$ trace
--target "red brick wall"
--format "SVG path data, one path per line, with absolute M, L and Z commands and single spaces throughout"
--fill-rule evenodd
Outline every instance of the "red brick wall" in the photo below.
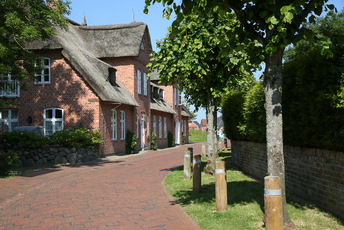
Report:
M 22 83 L 26 84 L 27 91 L 24 91 L 21 87 L 20 96 L 13 105 L 6 107 L 9 108 L 17 108 L 19 112 L 19 126 L 28 126 L 29 124 L 27 120 L 28 116 L 32 116 L 32 122 L 31 126 L 44 126 L 44 109 L 49 108 L 62 108 L 64 111 L 64 128 L 69 129 L 76 125 L 81 124 L 90 129 L 99 129 L 99 100 L 95 93 L 91 89 L 88 85 L 69 64 L 63 57 L 60 51 L 56 50 L 51 51 L 42 51 L 38 52 L 39 56 L 50 58 L 51 68 L 51 80 L 50 84 L 34 84 L 33 79 L 28 79 Z
M 168 146 L 168 132 L 170 132 L 174 134 L 174 121 L 173 114 L 161 112 L 153 110 L 151 113 L 151 119 L 150 130 L 150 136 L 153 131 L 153 116 L 156 116 L 156 128 L 157 144 L 158 148 L 164 148 Z M 164 119 L 166 116 L 167 126 L 167 134 L 165 139 L 164 130 Z M 159 135 L 160 133 L 159 126 L 159 117 L 161 117 L 161 122 L 162 128 L 161 127 L 162 134 L 161 132 L 162 136 L 160 139 Z
M 100 115 L 101 134 L 104 141 L 100 147 L 100 151 L 105 155 L 112 155 L 120 153 L 125 153 L 125 139 L 121 141 L 120 134 L 120 111 L 125 111 L 125 133 L 128 129 L 136 133 L 136 116 L 134 112 L 134 107 L 127 105 L 113 104 L 105 103 L 101 103 L 100 111 L 101 117 Z M 114 110 L 117 112 L 117 140 L 111 140 L 111 111 Z

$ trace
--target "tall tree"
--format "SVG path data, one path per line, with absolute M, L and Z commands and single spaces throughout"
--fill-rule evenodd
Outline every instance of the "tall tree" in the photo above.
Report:
M 178 15 L 172 25 L 176 28 L 186 15 L 192 14 L 205 14 L 209 11 L 228 12 L 233 12 L 237 15 L 238 25 L 236 32 L 240 39 L 247 38 L 255 39 L 258 42 L 261 49 L 259 53 L 256 52 L 249 55 L 254 58 L 258 55 L 265 64 L 264 80 L 265 103 L 267 127 L 267 142 L 268 174 L 274 176 L 278 176 L 281 182 L 283 197 L 283 215 L 284 225 L 288 226 L 292 224 L 288 214 L 286 203 L 285 184 L 285 169 L 283 149 L 282 122 L 282 58 L 286 46 L 308 34 L 308 31 L 301 25 L 308 20 L 313 22 L 316 15 L 320 16 L 324 6 L 328 9 L 333 9 L 334 5 L 324 5 L 329 0 L 286 0 L 282 1 L 270 0 L 266 1 L 256 0 L 182 0 L 180 5 L 171 0 L 146 0 L 146 13 L 151 3 L 162 2 L 165 7 L 164 14 L 169 15 L 173 10 Z M 235 49 L 235 43 L 229 47 Z M 328 47 L 324 46 L 323 53 Z
M 170 33 L 161 41 L 157 43 L 158 51 L 152 54 L 149 66 L 151 72 L 156 69 L 160 71 L 160 81 L 164 83 L 177 81 L 180 87 L 183 91 L 186 99 L 194 105 L 196 109 L 200 107 L 205 107 L 207 115 L 207 126 L 208 154 L 210 157 L 209 171 L 215 170 L 215 157 L 217 150 L 216 123 L 217 125 L 217 108 L 220 103 L 220 99 L 222 94 L 228 86 L 235 84 L 239 78 L 242 78 L 243 74 L 251 65 L 249 61 L 245 59 L 244 44 L 238 44 L 239 49 L 231 50 L 226 53 L 220 52 L 220 43 L 227 41 L 236 41 L 236 37 L 232 36 L 233 27 L 236 21 L 234 14 L 228 13 L 217 16 L 211 12 L 200 16 L 192 14 L 186 17 L 176 29 L 178 33 Z M 230 63 L 229 59 L 236 60 Z
M 64 28 L 67 28 L 67 23 L 63 15 L 69 13 L 69 2 L 61 0 L 0 0 L 0 76 L 6 76 L 10 73 L 12 80 L 21 80 L 26 78 L 41 68 L 36 65 L 38 59 L 34 53 L 26 49 L 24 43 L 39 39 L 43 40 L 51 38 L 55 33 L 54 26 L 58 25 Z M 6 81 L 2 81 L 0 85 L 0 89 L 5 86 Z

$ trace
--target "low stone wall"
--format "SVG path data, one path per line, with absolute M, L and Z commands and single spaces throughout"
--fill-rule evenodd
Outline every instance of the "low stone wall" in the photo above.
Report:
M 343 220 L 344 218 L 344 153 L 340 152 L 317 149 L 304 148 L 284 146 L 286 178 L 286 188 L 287 192 L 312 202 L 325 209 L 331 212 Z M 267 152 L 265 143 L 257 143 L 242 141 L 232 141 L 232 163 L 237 166 L 247 173 L 261 179 L 265 177 L 267 170 Z
M 68 164 L 66 163 L 73 164 L 84 163 L 92 161 L 98 159 L 98 149 L 78 148 L 51 147 L 43 147 L 41 148 L 32 150 L 22 149 L 11 150 L 15 152 L 19 155 L 19 164 L 25 166 L 53 165 L 60 164 Z

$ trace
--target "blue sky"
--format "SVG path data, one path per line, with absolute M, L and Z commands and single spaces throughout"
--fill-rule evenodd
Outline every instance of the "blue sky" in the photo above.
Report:
M 171 24 L 173 20 L 168 20 L 162 17 L 162 11 L 163 9 L 162 4 L 156 4 L 150 7 L 147 15 L 143 13 L 145 2 L 144 0 L 99 0 L 95 1 L 79 0 L 71 0 L 71 14 L 67 17 L 81 24 L 83 20 L 83 16 L 86 16 L 87 24 L 92 25 L 126 24 L 131 22 L 133 13 L 134 13 L 135 21 L 139 22 L 143 22 L 148 25 L 153 48 L 155 50 L 157 40 L 161 40 L 167 33 L 167 29 Z M 327 3 L 333 4 L 337 7 L 338 11 L 342 10 L 344 7 L 344 0 L 331 0 Z M 205 111 L 204 109 L 200 109 L 197 113 L 197 121 L 199 121 L 206 118 Z

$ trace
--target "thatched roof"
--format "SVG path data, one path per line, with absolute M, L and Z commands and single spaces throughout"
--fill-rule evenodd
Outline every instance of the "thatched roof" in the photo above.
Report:
M 135 57 L 139 55 L 140 50 L 140 46 L 143 40 L 145 32 L 147 37 L 149 44 L 151 44 L 150 37 L 147 25 L 141 22 L 135 22 L 128 24 L 115 25 L 95 26 L 83 26 L 79 27 L 79 33 L 95 48 L 97 57 L 99 58 L 110 57 L 128 57 L 130 56 Z M 144 47 L 146 48 L 152 50 L 152 47 Z
M 117 81 L 115 85 L 111 85 L 108 79 L 109 75 L 109 70 L 115 70 L 115 68 L 108 64 L 98 59 L 98 50 L 90 43 L 89 38 L 86 38 L 80 30 L 81 26 L 76 25 L 70 22 L 68 31 L 58 28 L 56 28 L 57 35 L 55 35 L 50 41 L 37 41 L 27 44 L 26 48 L 34 50 L 45 49 L 62 49 L 62 54 L 89 84 L 101 100 L 108 102 L 121 103 L 135 106 L 139 105 L 129 91 L 118 81 Z M 140 45 L 138 45 L 138 49 L 140 49 Z M 112 43 L 116 43 L 113 40 Z
M 182 111 L 181 112 L 182 116 L 184 116 L 192 118 L 193 117 L 192 113 L 188 110 L 186 106 L 182 105 Z
M 154 110 L 167 113 L 176 114 L 176 113 L 170 105 L 163 99 L 161 99 L 151 98 L 151 101 L 150 106 L 151 110 Z

